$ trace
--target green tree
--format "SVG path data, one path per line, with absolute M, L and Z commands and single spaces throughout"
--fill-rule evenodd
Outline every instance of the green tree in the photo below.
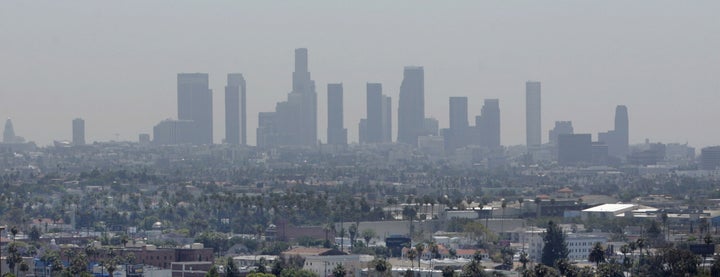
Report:
M 392 266 L 387 260 L 375 258 L 375 259 L 368 264 L 369 269 L 373 270 L 376 272 L 376 276 L 391 276 L 391 272 Z
M 622 265 L 614 263 L 605 263 L 603 264 L 598 266 L 597 271 L 597 276 L 610 277 L 625 277 Z
M 344 266 L 340 263 L 333 268 L 333 269 L 332 273 L 333 277 L 344 277 L 347 275 L 347 271 Z
M 489 276 L 489 274 L 485 272 L 485 268 L 481 265 L 482 255 L 478 250 L 473 256 L 472 260 L 463 266 L 462 271 L 460 275 L 462 277 L 482 277 Z
M 563 259 L 567 259 L 569 253 L 565 239 L 565 235 L 560 227 L 552 221 L 550 221 L 543 237 L 544 245 L 541 255 L 541 260 L 542 264 L 549 266 L 554 266 L 556 261 Z
M 28 235 L 30 240 L 34 242 L 40 241 L 39 240 L 42 234 L 41 233 L 40 228 L 39 228 L 35 225 L 33 225 Z
M 425 249 L 425 247 L 423 243 L 421 242 L 422 243 L 417 243 L 415 246 L 416 251 L 417 249 L 417 254 L 418 266 L 420 269 L 421 265 L 421 261 L 423 253 Z
M 448 266 L 444 266 L 442 270 L 442 277 L 454 277 L 455 275 L 455 271 L 452 267 Z
M 361 235 L 363 238 L 365 242 L 366 247 L 369 247 L 371 239 L 375 237 L 376 235 L 375 231 L 372 229 L 366 229 L 362 231 Z
M 710 276 L 713 277 L 720 277 L 720 255 L 715 255 L 713 263 L 710 269 Z
M 600 263 L 605 262 L 605 251 L 602 246 L 600 242 L 596 242 L 591 250 L 588 257 L 588 261 L 596 263 L 596 267 L 600 268 L 599 267 Z
M 205 275 L 205 277 L 220 277 L 217 266 L 215 266 L 213 265 L 210 269 Z
M 239 277 L 240 273 L 239 269 L 231 256 L 226 259 L 225 273 L 225 277 Z
M 414 248 L 410 248 L 409 250 L 408 248 L 407 255 L 406 253 L 408 259 L 411 261 L 411 268 L 414 267 L 414 260 L 417 256 L 417 250 Z

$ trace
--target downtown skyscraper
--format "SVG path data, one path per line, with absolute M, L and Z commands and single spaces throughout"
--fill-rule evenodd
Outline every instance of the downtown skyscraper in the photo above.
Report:
M 604 132 L 598 134 L 598 141 L 606 144 L 608 148 L 608 155 L 618 158 L 625 158 L 629 153 L 629 124 L 627 107 L 623 105 L 618 105 L 615 110 L 614 126 L 614 130 L 611 130 Z
M 195 144 L 213 144 L 213 115 L 212 92 L 209 88 L 208 74 L 204 73 L 179 73 L 177 77 L 178 121 L 191 121 L 190 126 L 190 130 L 184 130 L 180 133 L 188 134 L 192 137 L 184 138 L 180 138 L 179 141 Z
M 239 145 L 237 144 L 247 145 L 247 131 L 246 124 L 247 120 L 246 103 L 246 84 L 243 75 L 238 73 L 232 73 L 227 75 L 227 84 L 225 88 L 225 142 L 229 144 Z
M 327 84 L 327 108 L 328 112 L 327 139 L 327 143 L 331 145 L 347 145 L 347 130 L 344 126 L 343 89 L 343 84 L 340 83 Z
M 313 146 L 317 145 L 317 97 L 315 89 L 315 82 L 311 79 L 311 75 L 308 69 L 308 52 L 306 48 L 299 48 L 295 50 L 295 70 L 292 75 L 292 91 L 289 93 L 286 101 L 277 103 L 275 112 L 269 113 L 262 113 L 259 117 L 259 122 L 257 136 L 258 140 L 257 143 L 259 147 L 290 146 Z
M 77 146 L 78 145 L 84 145 L 86 144 L 85 137 L 85 122 L 82 118 L 77 118 L 72 121 L 72 144 Z
M 400 89 L 398 105 L 398 137 L 396 141 L 407 144 L 417 146 L 418 137 L 425 133 L 424 92 L 424 71 L 423 67 L 417 66 L 408 66 L 404 68 L 404 77 Z
M 541 114 L 541 83 L 536 81 L 527 81 L 526 84 L 526 145 L 528 148 L 539 147 L 542 143 Z
M 366 83 L 366 118 L 361 119 L 359 126 L 359 141 L 361 144 L 374 143 L 392 143 L 392 101 L 391 97 L 382 94 L 382 84 L 378 83 Z
M 476 128 L 478 129 L 480 140 L 480 145 L 490 148 L 497 148 L 501 146 L 500 131 L 500 116 L 499 99 L 485 99 L 484 104 L 481 110 L 481 115 L 476 117 Z

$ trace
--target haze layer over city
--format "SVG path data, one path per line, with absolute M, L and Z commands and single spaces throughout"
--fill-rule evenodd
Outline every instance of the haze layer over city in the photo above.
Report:
M 524 92 L 526 80 L 542 81 L 542 122 L 543 142 L 547 142 L 547 133 L 555 121 L 572 121 L 576 133 L 598 133 L 612 128 L 615 105 L 627 105 L 631 124 L 630 143 L 653 141 L 688 143 L 697 146 L 714 145 L 720 138 L 720 131 L 700 123 L 720 116 L 714 104 L 720 102 L 720 52 L 720 25 L 713 12 L 719 8 L 716 2 L 685 3 L 648 1 L 595 3 L 555 2 L 460 1 L 451 3 L 404 1 L 367 1 L 360 3 L 338 3 L 331 1 L 305 1 L 294 3 L 169 1 L 105 3 L 82 1 L 74 3 L 6 1 L 0 11 L 1 73 L 5 80 L 0 85 L 0 118 L 12 118 L 17 133 L 41 145 L 72 138 L 68 122 L 77 117 L 86 119 L 87 141 L 136 140 L 138 133 L 152 133 L 152 127 L 164 118 L 177 118 L 176 73 L 197 72 L 209 73 L 209 88 L 213 90 L 213 141 L 220 144 L 224 137 L 223 90 L 227 73 L 243 73 L 247 83 L 247 143 L 255 145 L 258 112 L 272 111 L 292 88 L 293 48 L 309 49 L 309 69 L 317 85 L 318 138 L 326 143 L 326 83 L 344 83 L 345 124 L 350 142 L 358 142 L 358 121 L 365 116 L 365 83 L 382 83 L 383 93 L 392 98 L 395 113 L 404 66 L 423 66 L 425 73 L 425 115 L 438 119 L 441 129 L 448 126 L 448 96 L 467 96 L 470 117 L 479 114 L 484 99 L 500 99 L 502 145 L 525 144 Z

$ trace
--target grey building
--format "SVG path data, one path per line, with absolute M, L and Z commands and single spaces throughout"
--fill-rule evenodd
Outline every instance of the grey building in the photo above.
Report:
M 526 145 L 529 147 L 536 147 L 542 145 L 541 135 L 542 137 L 541 120 L 541 83 L 536 81 L 527 81 L 526 84 Z
M 383 141 L 383 104 L 382 85 L 379 83 L 366 83 L 366 114 L 367 122 L 365 138 L 366 138 L 366 143 L 379 143 Z
M 77 118 L 72 121 L 72 141 L 73 145 L 84 145 L 86 144 L 85 137 L 85 122 L 82 118 Z
M 208 74 L 204 73 L 181 73 L 177 75 L 178 118 L 179 121 L 192 121 L 192 131 L 188 134 L 181 134 L 192 136 L 189 138 L 182 138 L 180 141 L 196 144 L 213 144 L 213 109 L 212 92 L 209 88 Z
M 501 146 L 500 123 L 500 116 L 499 99 L 486 99 L 482 108 L 480 116 L 476 118 L 476 127 L 478 130 L 480 137 L 480 145 L 489 148 L 497 148 Z
M 168 119 L 162 121 L 153 127 L 153 143 L 157 145 L 166 145 L 189 144 L 195 144 L 196 142 L 193 134 L 196 130 L 197 126 L 194 121 L 188 120 L 176 120 Z
M 229 144 L 239 145 L 237 144 L 247 145 L 246 120 L 247 122 L 246 111 L 246 83 L 242 74 L 238 73 L 232 73 L 227 75 L 227 84 L 225 88 L 225 142 Z
M 558 136 L 558 162 L 562 165 L 585 165 L 593 162 L 593 148 L 590 134 L 565 134 Z
M 347 130 L 344 126 L 343 91 L 343 83 L 327 84 L 327 108 L 328 112 L 327 139 L 327 143 L 331 145 L 347 145 Z
M 383 95 L 382 108 L 382 143 L 392 143 L 392 100 L 390 96 Z
M 445 150 L 448 152 L 454 151 L 455 149 L 469 145 L 473 137 L 470 131 L 468 116 L 468 97 L 449 97 L 449 128 L 441 130 L 444 138 Z
M 615 110 L 615 119 L 614 130 L 611 130 L 604 132 L 598 134 L 598 140 L 608 145 L 608 156 L 619 158 L 626 158 L 629 153 L 629 127 L 627 106 L 622 105 L 618 105 Z
M 549 131 L 549 143 L 556 146 L 557 144 L 558 136 L 560 135 L 569 134 L 573 134 L 574 132 L 573 126 L 571 121 L 555 121 L 555 123 L 554 128 Z
M 423 67 L 417 66 L 408 66 L 404 68 L 404 77 L 400 89 L 398 108 L 398 134 L 397 141 L 403 143 L 417 146 L 417 138 L 425 133 L 424 92 L 424 71 Z
M 701 148 L 701 168 L 705 170 L 715 170 L 720 168 L 720 146 L 713 146 L 709 147 Z
M 308 53 L 306 48 L 299 48 L 295 50 L 295 69 L 292 80 L 293 87 L 291 92 L 289 93 L 286 101 L 277 103 L 272 120 L 259 121 L 258 130 L 258 138 L 269 138 L 263 142 L 258 142 L 258 146 L 266 147 L 285 146 L 317 146 L 317 97 L 315 87 L 315 82 L 311 79 L 311 75 L 308 69 Z M 263 126 L 263 122 L 272 122 L 272 126 Z M 263 115 L 269 119 L 269 114 Z

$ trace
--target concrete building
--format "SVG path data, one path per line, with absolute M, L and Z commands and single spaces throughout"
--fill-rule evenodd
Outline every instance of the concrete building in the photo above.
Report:
M 712 146 L 710 147 L 706 147 L 701 149 L 701 158 L 700 156 L 701 164 L 701 168 L 705 170 L 715 170 L 720 168 L 720 146 Z
M 317 255 L 319 256 L 306 256 L 303 268 L 304 269 L 314 273 L 318 276 L 332 276 L 332 271 L 336 266 L 341 265 L 346 269 L 347 275 L 345 276 L 359 276 L 362 269 L 367 268 L 368 263 L 374 259 L 374 257 L 370 255 L 327 255 L 323 256 Z
M 541 146 L 542 142 L 541 137 L 542 132 L 541 125 L 541 83 L 536 81 L 527 81 L 526 84 L 526 144 L 528 148 Z
M 486 99 L 481 110 L 481 115 L 476 118 L 476 127 L 479 134 L 479 145 L 490 148 L 497 148 L 501 146 L 500 131 L 500 116 L 499 99 Z
M 227 75 L 227 84 L 225 88 L 225 142 L 229 144 L 238 145 L 247 145 L 246 135 L 247 137 L 246 123 L 247 119 L 246 106 L 246 83 L 242 74 L 238 73 L 232 73 Z
M 189 135 L 189 138 L 181 138 L 182 141 L 188 141 L 194 144 L 213 144 L 213 103 L 212 92 L 209 88 L 208 74 L 204 73 L 179 73 L 177 77 L 178 120 L 192 122 L 192 131 L 184 135 Z
M 159 145 L 193 144 L 197 142 L 194 138 L 193 134 L 197 126 L 194 121 L 188 120 L 179 120 L 165 119 L 153 127 L 153 144 Z
M 277 103 L 274 113 L 262 113 L 266 120 L 259 120 L 257 135 L 260 140 L 261 137 L 265 141 L 258 141 L 258 146 L 263 147 L 292 146 L 317 146 L 317 97 L 315 87 L 315 82 L 311 79 L 311 75 L 308 69 L 308 52 L 306 48 L 299 48 L 295 50 L 295 70 L 293 73 L 292 90 L 288 95 L 287 100 L 282 102 Z M 268 120 L 271 116 L 273 120 Z M 271 125 L 263 124 L 267 123 Z
M 327 108 L 328 112 L 327 139 L 327 143 L 331 145 L 347 145 L 347 130 L 344 126 L 344 120 L 343 83 L 327 84 L 327 98 L 328 104 Z
M 86 141 L 85 140 L 85 122 L 82 118 L 77 118 L 72 121 L 72 141 L 73 145 L 85 145 Z
M 590 134 L 567 134 L 558 136 L 558 162 L 562 165 L 589 165 L 592 161 L 592 142 Z
M 622 105 L 618 105 L 615 110 L 614 129 L 604 132 L 598 134 L 598 141 L 607 144 L 609 157 L 610 156 L 623 159 L 629 154 L 629 127 L 627 106 Z
M 383 95 L 382 108 L 383 113 L 382 114 L 382 143 L 392 143 L 392 100 L 390 96 Z
M 366 114 L 367 122 L 365 138 L 366 138 L 366 143 L 379 143 L 383 141 L 383 122 L 382 118 L 383 112 L 383 104 L 382 85 L 379 83 L 366 83 Z
M 549 131 L 549 143 L 552 145 L 557 146 L 559 136 L 562 135 L 574 134 L 574 130 L 571 121 L 555 121 L 555 123 L 554 128 Z
M 408 144 L 417 147 L 418 137 L 425 133 L 424 122 L 425 122 L 424 103 L 424 71 L 423 67 L 417 66 L 408 66 L 404 68 L 404 77 L 400 89 L 398 108 L 398 142 Z

